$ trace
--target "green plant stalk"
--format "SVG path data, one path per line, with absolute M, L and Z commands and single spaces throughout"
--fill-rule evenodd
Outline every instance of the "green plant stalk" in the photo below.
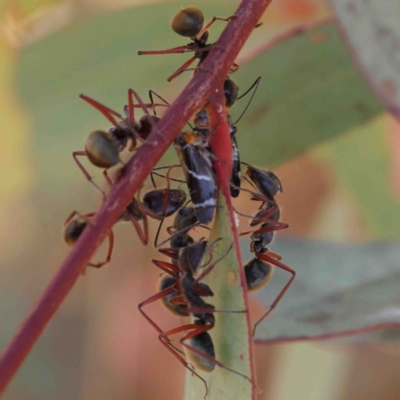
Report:
M 215 247 L 213 251 L 213 261 L 228 253 L 215 267 L 205 280 L 210 286 L 214 293 L 214 297 L 209 300 L 221 313 L 215 312 L 216 322 L 215 327 L 209 332 L 213 340 L 217 360 L 223 363 L 226 367 L 245 375 L 249 380 L 217 365 L 212 373 L 202 373 L 198 371 L 207 382 L 209 392 L 207 400 L 215 400 L 223 398 L 233 400 L 256 399 L 257 389 L 250 381 L 255 382 L 252 333 L 248 310 L 247 289 L 241 257 L 236 224 L 234 217 L 230 192 L 230 179 L 232 163 L 232 154 L 230 134 L 224 102 L 223 90 L 219 90 L 213 96 L 211 105 L 207 109 L 210 119 L 210 126 L 218 126 L 210 141 L 213 152 L 218 158 L 214 163 L 219 188 L 218 203 L 216 218 L 209 242 L 218 239 L 222 239 Z M 187 372 L 186 383 L 185 400 L 197 400 L 204 398 L 205 388 L 202 382 Z M 222 83 L 218 86 L 222 89 Z M 225 311 L 235 311 L 230 313 Z

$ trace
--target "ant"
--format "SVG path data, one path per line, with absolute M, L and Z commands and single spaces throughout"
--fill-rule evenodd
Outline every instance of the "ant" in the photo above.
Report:
M 157 330 L 161 343 L 188 369 L 203 382 L 206 388 L 206 397 L 208 393 L 208 388 L 206 382 L 184 359 L 179 353 L 181 352 L 171 344 L 169 337 L 180 332 L 187 332 L 180 340 L 181 345 L 185 347 L 188 355 L 194 366 L 205 372 L 211 372 L 217 365 L 241 376 L 253 383 L 248 377 L 227 367 L 215 358 L 215 351 L 212 339 L 208 332 L 215 326 L 214 312 L 218 312 L 212 305 L 205 302 L 201 297 L 214 296 L 211 288 L 206 284 L 200 281 L 212 271 L 219 261 L 227 255 L 231 248 L 221 257 L 210 264 L 211 259 L 206 264 L 201 264 L 204 257 L 215 245 L 221 238 L 209 244 L 203 239 L 195 242 L 187 232 L 196 220 L 194 216 L 196 211 L 192 206 L 180 210 L 175 218 L 174 227 L 183 228 L 175 234 L 175 239 L 171 242 L 172 248 L 160 249 L 161 253 L 172 258 L 172 263 L 156 260 L 151 261 L 166 274 L 161 277 L 158 287 L 159 292 L 138 305 L 139 310 L 149 323 Z M 195 318 L 193 322 L 165 332 L 143 311 L 142 307 L 161 299 L 166 308 L 174 314 L 180 316 L 186 316 L 191 315 Z M 207 267 L 199 276 L 195 277 L 201 269 Z
M 154 108 L 160 106 L 165 106 L 165 104 L 145 104 L 133 89 L 128 89 L 128 106 L 123 107 L 126 117 L 122 117 L 119 113 L 111 109 L 88 96 L 81 94 L 80 97 L 100 112 L 110 121 L 113 126 L 108 131 L 96 130 L 91 132 L 87 138 L 85 144 L 85 151 L 74 151 L 72 154 L 76 163 L 88 181 L 92 183 L 97 188 L 104 193 L 102 189 L 96 185 L 87 171 L 78 159 L 79 156 L 86 156 L 92 164 L 98 167 L 108 169 L 121 162 L 119 155 L 123 151 L 130 141 L 129 151 L 134 151 L 137 145 L 137 141 L 144 142 L 155 127 L 159 119 L 158 117 L 149 115 L 148 111 L 148 107 Z M 134 118 L 134 108 L 140 108 L 146 113 L 140 119 L 137 123 Z M 138 105 L 134 104 L 133 96 L 137 99 Z
M 255 324 L 253 328 L 253 337 L 259 323 L 269 315 L 272 310 L 276 307 L 291 285 L 295 278 L 296 272 L 291 268 L 280 262 L 281 256 L 270 251 L 267 246 L 272 242 L 275 231 L 287 228 L 288 225 L 279 221 L 280 217 L 280 210 L 275 198 L 278 193 L 282 191 L 282 186 L 278 177 L 272 172 L 259 169 L 246 163 L 242 163 L 248 166 L 244 174 L 253 186 L 258 189 L 258 193 L 252 192 L 254 200 L 263 201 L 258 211 L 252 218 L 249 226 L 255 226 L 261 224 L 261 227 L 253 231 L 246 232 L 242 232 L 241 235 L 251 235 L 250 249 L 256 256 L 244 266 L 247 286 L 249 291 L 254 291 L 259 289 L 265 285 L 271 279 L 273 272 L 273 265 L 286 271 L 292 275 L 287 283 L 280 292 L 266 312 Z
M 171 189 L 169 185 L 169 170 L 167 174 L 167 187 L 163 189 L 158 189 L 147 192 L 143 197 L 142 202 L 140 202 L 134 197 L 117 222 L 124 221 L 131 221 L 142 243 L 147 246 L 148 240 L 148 217 L 163 221 L 164 219 L 173 214 L 182 207 L 186 200 L 186 195 L 184 191 L 180 189 Z M 90 212 L 82 215 L 74 210 L 64 223 L 64 240 L 68 246 L 72 247 L 90 222 L 90 218 L 94 216 L 96 212 Z M 112 229 L 109 234 L 109 247 L 106 260 L 98 264 L 88 264 L 98 268 L 110 262 L 113 249 L 114 237 Z M 112 183 L 106 171 L 103 172 L 107 182 L 111 187 Z M 143 231 L 140 226 L 139 221 L 143 220 Z
M 65 242 L 69 247 L 73 247 L 87 226 L 90 222 L 90 218 L 96 214 L 94 212 L 90 212 L 85 214 L 81 214 L 74 210 L 65 221 L 63 227 L 63 238 Z M 107 255 L 105 260 L 96 264 L 90 263 L 88 265 L 96 268 L 100 268 L 110 262 L 114 244 L 114 235 L 112 229 L 108 234 L 109 245 Z
M 209 33 L 208 29 L 213 25 L 215 21 L 227 21 L 238 16 L 234 15 L 226 18 L 213 17 L 204 27 L 204 16 L 201 10 L 196 7 L 188 7 L 178 12 L 172 19 L 171 26 L 174 31 L 181 36 L 190 38 L 192 41 L 186 45 L 164 50 L 150 51 L 139 51 L 137 55 L 150 55 L 177 54 L 189 52 L 194 52 L 194 56 L 187 61 L 166 80 L 170 82 L 185 71 L 192 70 L 188 67 L 197 59 L 199 60 L 197 67 L 193 69 L 198 71 L 206 58 L 211 48 L 218 48 L 224 51 L 224 48 L 215 44 L 207 44 Z M 237 71 L 240 67 L 235 63 L 231 66 L 230 73 Z

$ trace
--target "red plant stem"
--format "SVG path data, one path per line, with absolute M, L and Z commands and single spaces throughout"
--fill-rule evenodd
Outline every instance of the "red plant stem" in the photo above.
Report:
M 248 292 L 240 248 L 239 237 L 235 219 L 230 191 L 230 184 L 232 169 L 232 144 L 230 136 L 230 129 L 228 124 L 223 87 L 223 80 L 220 81 L 217 87 L 221 89 L 210 98 L 211 102 L 207 109 L 211 127 L 217 127 L 210 139 L 210 144 L 212 149 L 212 153 L 219 159 L 213 162 L 219 189 L 224 197 L 230 221 L 230 228 L 233 235 L 234 243 L 234 248 L 239 266 L 239 271 L 240 281 L 245 309 L 249 310 Z M 248 332 L 247 333 L 251 374 L 251 378 L 254 382 L 256 378 L 254 359 L 254 353 L 252 335 L 252 327 L 249 314 L 247 311 L 246 316 Z M 257 399 L 257 391 L 254 385 L 252 387 L 252 399 Z
M 360 328 L 357 328 L 345 331 L 335 332 L 317 335 L 304 336 L 283 337 L 271 339 L 256 339 L 255 342 L 257 344 L 277 344 L 293 342 L 306 341 L 320 341 L 347 337 L 357 335 L 364 334 L 391 329 L 400 329 L 400 323 L 395 322 L 391 323 L 388 322 L 369 326 Z
M 103 205 L 65 260 L 39 300 L 25 320 L 0 359 L 0 393 L 2 393 L 61 304 L 101 243 L 158 161 L 193 114 L 204 106 L 220 81 L 228 74 L 229 69 L 271 0 L 243 0 L 235 14 L 238 18 L 232 18 L 216 43 L 218 46 L 212 49 L 201 68 L 159 122 L 157 129 L 137 151 L 111 189 Z

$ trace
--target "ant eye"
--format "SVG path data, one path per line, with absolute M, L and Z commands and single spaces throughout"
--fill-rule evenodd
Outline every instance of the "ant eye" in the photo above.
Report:
M 184 9 L 179 12 L 172 18 L 171 25 L 172 29 L 178 34 L 185 37 L 195 37 L 201 30 L 203 26 L 204 20 L 204 16 L 201 10 L 195 7 L 189 7 Z

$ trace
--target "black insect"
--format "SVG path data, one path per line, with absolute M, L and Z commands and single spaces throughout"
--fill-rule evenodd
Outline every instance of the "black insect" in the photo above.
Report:
M 110 121 L 113 126 L 108 131 L 96 130 L 91 132 L 87 138 L 85 144 L 85 151 L 77 151 L 73 152 L 73 157 L 78 166 L 88 181 L 102 191 L 93 181 L 90 175 L 77 158 L 81 156 L 86 156 L 94 166 L 106 169 L 114 166 L 120 162 L 120 153 L 126 148 L 129 142 L 129 151 L 134 151 L 138 141 L 144 142 L 159 121 L 158 117 L 149 115 L 148 111 L 148 107 L 166 106 L 163 104 L 145 104 L 133 89 L 128 89 L 128 105 L 124 109 L 126 116 L 122 117 L 119 113 L 113 110 L 93 99 L 81 93 L 80 97 L 99 111 Z M 137 123 L 134 117 L 134 108 L 140 107 L 145 113 Z M 134 104 L 134 96 L 139 104 Z
M 214 344 L 208 332 L 215 326 L 215 307 L 205 302 L 202 297 L 213 296 L 212 288 L 200 281 L 210 273 L 217 264 L 227 253 L 212 263 L 202 264 L 204 258 L 219 239 L 208 245 L 202 238 L 200 241 L 188 244 L 180 249 L 176 248 L 160 249 L 161 253 L 174 259 L 178 263 L 169 263 L 164 261 L 152 260 L 155 265 L 167 273 L 163 276 L 159 287 L 161 291 L 139 305 L 139 309 L 144 316 L 159 333 L 159 339 L 166 348 L 187 368 L 203 382 L 206 388 L 206 397 L 209 390 L 204 379 L 196 373 L 172 344 L 168 337 L 184 331 L 186 333 L 180 340 L 180 342 L 185 348 L 188 356 L 195 367 L 206 372 L 212 371 L 217 365 L 241 376 L 248 380 L 253 384 L 248 377 L 227 367 L 216 359 Z M 190 314 L 194 318 L 194 322 L 163 332 L 148 315 L 143 312 L 142 307 L 159 299 L 163 301 L 166 308 L 176 315 L 184 316 Z M 203 272 L 198 276 L 199 271 L 204 268 Z
M 65 221 L 63 227 L 63 238 L 65 242 L 69 247 L 73 247 L 80 236 L 90 223 L 90 219 L 96 214 L 94 212 L 84 213 L 86 214 L 81 214 L 74 210 Z M 99 268 L 110 262 L 114 244 L 114 235 L 111 229 L 108 235 L 109 244 L 106 258 L 104 261 L 97 263 L 91 263 L 87 265 L 94 267 Z
M 189 68 L 192 63 L 197 59 L 199 60 L 197 67 L 193 69 L 198 71 L 212 47 L 217 48 L 221 48 L 214 44 L 208 44 L 209 32 L 208 30 L 215 21 L 228 21 L 233 18 L 236 18 L 236 15 L 225 18 L 213 17 L 204 27 L 204 16 L 201 10 L 195 7 L 188 7 L 178 12 L 173 18 L 171 22 L 171 26 L 174 31 L 180 35 L 191 39 L 192 41 L 186 45 L 164 50 L 150 51 L 139 51 L 138 55 L 151 55 L 174 54 L 178 54 L 190 52 L 194 52 L 194 56 L 187 61 L 166 80 L 171 81 L 185 71 L 194 70 Z M 237 71 L 239 67 L 237 64 L 232 64 L 230 71 L 231 73 Z M 220 49 L 223 51 L 226 49 L 222 48 Z
M 256 226 L 260 224 L 262 225 L 255 230 L 241 233 L 241 235 L 251 235 L 250 250 L 256 255 L 244 267 L 247 285 L 249 291 L 254 291 L 259 289 L 267 283 L 271 279 L 273 271 L 273 265 L 290 273 L 292 276 L 285 286 L 280 292 L 266 312 L 255 324 L 253 330 L 254 335 L 257 325 L 276 307 L 291 285 L 295 278 L 296 272 L 291 268 L 280 262 L 281 256 L 269 250 L 268 246 L 272 243 L 275 231 L 287 228 L 287 224 L 280 222 L 280 210 L 275 198 L 278 193 L 282 191 L 282 186 L 278 177 L 270 171 L 265 171 L 247 164 L 248 168 L 244 172 L 258 191 L 257 193 L 253 192 L 253 199 L 263 201 L 260 208 L 251 221 L 250 226 Z
M 160 226 L 164 219 L 172 215 L 180 209 L 184 204 L 186 200 L 186 195 L 184 191 L 180 189 L 174 189 L 170 188 L 170 179 L 169 174 L 171 170 L 170 167 L 166 175 L 167 181 L 167 187 L 162 189 L 155 189 L 144 194 L 142 201 L 133 198 L 121 216 L 118 221 L 131 221 L 135 228 L 141 241 L 145 246 L 148 242 L 149 237 L 148 232 L 148 217 L 161 221 Z M 112 182 L 105 170 L 104 175 L 109 186 L 112 186 Z M 140 226 L 139 221 L 143 221 L 143 230 Z M 140 198 L 140 190 L 137 197 Z M 121 172 L 118 170 L 117 175 Z
M 214 212 L 216 205 L 217 185 L 210 155 L 211 153 L 207 150 L 208 144 L 207 138 L 202 135 L 197 134 L 193 132 L 182 132 L 176 139 L 174 143 L 185 177 L 191 198 L 193 204 L 197 212 L 198 221 L 202 224 L 209 224 L 213 218 Z

